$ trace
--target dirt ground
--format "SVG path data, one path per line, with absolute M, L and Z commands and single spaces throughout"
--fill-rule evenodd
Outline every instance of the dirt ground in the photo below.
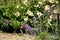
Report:
M 0 40 L 34 40 L 35 37 L 31 35 L 27 34 L 25 34 L 22 36 L 19 35 L 15 33 L 6 33 L 0 32 Z

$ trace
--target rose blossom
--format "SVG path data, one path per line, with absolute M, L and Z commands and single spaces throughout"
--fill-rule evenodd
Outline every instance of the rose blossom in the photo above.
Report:
M 41 12 L 37 12 L 38 17 L 41 17 L 43 14 Z

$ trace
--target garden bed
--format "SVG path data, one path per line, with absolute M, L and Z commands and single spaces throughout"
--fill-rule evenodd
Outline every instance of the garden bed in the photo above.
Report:
M 10 1 L 6 0 L 0 0 L 0 30 L 2 30 L 2 32 L 0 32 L 0 40 L 36 40 L 34 39 L 35 35 L 37 40 L 38 40 L 42 39 L 40 40 L 58 40 L 58 36 L 60 35 L 59 32 L 60 34 L 60 26 L 59 28 L 60 24 L 59 26 L 60 22 L 60 0 L 8 0 Z

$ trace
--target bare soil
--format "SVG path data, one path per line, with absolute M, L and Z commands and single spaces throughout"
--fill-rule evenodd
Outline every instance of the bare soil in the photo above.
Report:
M 23 34 L 23 36 L 21 36 L 16 33 L 4 33 L 0 31 L 0 40 L 34 40 L 34 36 L 27 34 Z

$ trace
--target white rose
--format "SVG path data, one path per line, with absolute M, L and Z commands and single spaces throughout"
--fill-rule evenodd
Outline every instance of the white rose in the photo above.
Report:
M 27 2 L 29 1 L 25 0 L 24 0 L 23 4 L 27 5 Z
M 16 17 L 20 16 L 20 14 L 21 13 L 17 12 L 15 14 Z
M 29 16 L 34 16 L 34 14 L 32 12 L 28 10 L 27 13 Z
M 48 5 L 46 5 L 44 9 L 46 10 L 46 11 L 50 9 L 50 6 Z
M 38 4 L 42 5 L 43 3 L 42 2 L 38 2 Z
M 49 0 L 50 3 L 55 3 L 57 1 L 55 0 Z
M 42 13 L 38 11 L 37 13 L 38 17 L 41 17 L 43 14 Z
M 36 8 L 40 6 L 38 5 L 34 5 L 35 8 L 36 6 Z
M 46 0 L 39 0 L 38 4 L 43 5 L 44 5 L 44 4 Z
M 24 18 L 24 21 L 27 21 L 28 19 L 28 17 Z

